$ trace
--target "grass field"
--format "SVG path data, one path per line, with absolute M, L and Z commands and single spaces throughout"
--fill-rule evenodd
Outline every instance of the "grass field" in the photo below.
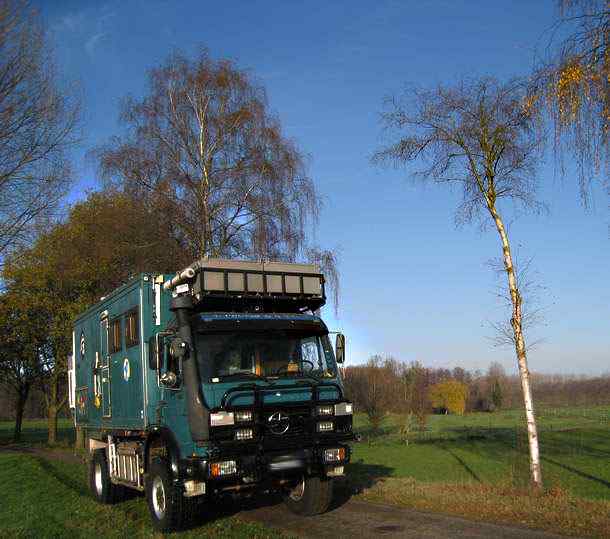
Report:
M 348 469 L 347 488 L 363 499 L 388 502 L 417 509 L 441 512 L 494 522 L 515 523 L 562 533 L 596 537 L 610 537 L 610 407 L 538 409 L 538 420 L 545 490 L 540 493 L 530 491 L 527 439 L 521 412 L 510 410 L 490 414 L 478 413 L 461 416 L 430 415 L 426 430 L 411 433 L 408 445 L 400 438 L 399 427 L 404 418 L 394 415 L 386 418 L 380 432 L 373 433 L 365 416 L 356 414 L 355 430 L 363 435 L 362 443 L 354 444 L 352 462 Z M 0 500 L 8 499 L 8 504 L 0 505 L 0 537 L 9 529 L 9 535 L 35 536 L 42 530 L 44 536 L 83 535 L 93 533 L 112 536 L 115 529 L 145 537 L 151 534 L 144 498 L 136 497 L 112 509 L 97 505 L 86 493 L 83 473 L 78 466 L 36 459 L 29 456 L 9 456 L 0 454 Z M 220 518 L 196 530 L 198 535 L 227 537 L 256 535 L 265 537 L 271 532 L 231 518 Z M 22 445 L 44 445 L 46 440 L 46 422 L 29 420 L 24 426 Z M 61 420 L 59 438 L 61 445 L 70 445 L 74 436 L 71 422 Z M 13 423 L 0 422 L 0 445 L 10 442 Z M 73 512 L 83 517 L 71 520 Z M 36 527 L 47 520 L 43 530 Z
M 356 474 L 363 477 L 408 477 L 425 482 L 477 483 L 502 484 L 515 487 L 527 486 L 529 479 L 528 449 L 523 417 L 520 411 L 508 410 L 493 414 L 475 413 L 463 416 L 439 415 L 430 416 L 427 430 L 411 434 L 408 446 L 399 438 L 400 416 L 391 416 L 384 422 L 381 434 L 373 435 L 365 416 L 357 415 L 355 429 L 363 434 L 363 442 L 354 446 L 353 467 Z M 544 482 L 547 488 L 561 488 L 578 497 L 610 500 L 610 407 L 590 408 L 561 408 L 538 411 L 538 422 Z
M 46 445 L 47 441 L 47 422 L 44 420 L 24 420 L 22 430 L 22 440 L 20 444 L 25 446 L 38 445 Z M 75 437 L 73 420 L 63 418 L 58 420 L 58 444 L 64 446 L 73 445 Z M 12 443 L 12 439 L 14 427 L 14 422 L 8 421 L 0 421 L 0 445 Z
M 94 501 L 88 492 L 82 465 L 38 458 L 28 455 L 0 454 L 0 537 L 46 537 L 162 537 L 153 532 L 144 498 L 136 495 L 130 499 L 114 506 L 101 505 Z M 274 532 L 259 525 L 242 522 L 233 517 L 222 517 L 209 520 L 204 524 L 181 535 L 181 537 L 219 537 L 223 538 L 270 537 L 280 537 Z
M 363 435 L 363 443 L 355 444 L 348 479 L 354 489 L 364 499 L 387 502 L 416 509 L 458 515 L 474 519 L 503 523 L 518 523 L 559 533 L 591 537 L 610 537 L 610 407 L 538 409 L 538 419 L 544 488 L 542 492 L 532 491 L 529 486 L 529 463 L 527 439 L 522 412 L 510 410 L 492 414 L 478 413 L 461 416 L 430 415 L 426 431 L 411 433 L 406 444 L 400 435 L 400 423 L 405 419 L 398 416 L 387 416 L 379 433 L 373 433 L 365 416 L 358 414 L 355 418 L 355 430 Z

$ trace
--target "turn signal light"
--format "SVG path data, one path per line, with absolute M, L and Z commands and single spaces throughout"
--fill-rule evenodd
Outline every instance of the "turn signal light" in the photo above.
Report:
M 345 460 L 345 450 L 344 446 L 339 448 L 324 449 L 324 461 L 328 463 L 329 462 L 339 462 Z
M 210 468 L 210 475 L 213 477 L 218 477 L 236 474 L 237 470 L 236 461 L 230 460 L 231 461 L 226 461 L 211 463 Z

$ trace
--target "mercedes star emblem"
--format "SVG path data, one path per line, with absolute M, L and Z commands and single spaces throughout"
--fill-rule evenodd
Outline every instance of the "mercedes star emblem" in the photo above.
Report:
M 269 429 L 273 434 L 280 435 L 284 434 L 288 431 L 290 424 L 289 416 L 283 412 L 276 412 L 271 414 L 268 419 Z

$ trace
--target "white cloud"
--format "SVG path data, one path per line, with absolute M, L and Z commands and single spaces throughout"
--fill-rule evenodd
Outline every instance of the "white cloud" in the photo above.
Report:
M 92 7 L 88 7 L 84 9 L 67 13 L 59 17 L 51 27 L 52 32 L 56 35 L 56 38 L 60 40 L 70 34 L 72 38 L 81 42 L 87 54 L 91 56 L 95 53 L 101 41 L 108 37 L 110 33 L 116 13 L 109 4 L 105 4 Z
M 59 18 L 59 20 L 52 26 L 52 30 L 56 32 L 68 31 L 72 32 L 78 30 L 82 27 L 85 17 L 84 11 L 69 13 Z
M 86 41 L 85 45 L 85 49 L 89 55 L 93 55 L 95 49 L 98 44 L 103 38 L 107 36 L 107 32 L 102 31 L 93 35 L 88 39 Z

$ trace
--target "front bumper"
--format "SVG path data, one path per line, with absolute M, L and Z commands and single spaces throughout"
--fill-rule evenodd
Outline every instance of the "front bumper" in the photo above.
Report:
M 245 384 L 229 389 L 224 395 L 219 408 L 212 409 L 210 417 L 217 416 L 210 426 L 210 441 L 203 444 L 208 456 L 205 462 L 191 467 L 199 472 L 200 480 L 205 480 L 210 490 L 221 490 L 225 487 L 238 489 L 244 486 L 278 482 L 307 474 L 335 476 L 343 474 L 344 468 L 350 461 L 351 452 L 348 443 L 354 441 L 352 409 L 351 403 L 344 399 L 342 388 L 333 382 L 330 386 L 336 388 L 339 394 L 337 399 L 321 401 L 318 385 L 311 384 L 311 400 L 306 401 L 265 403 L 262 395 L 269 389 Z M 249 405 L 233 406 L 229 405 L 231 394 L 238 392 L 253 392 L 253 403 Z M 245 431 L 249 434 L 248 440 L 239 436 L 239 431 Z
M 211 460 L 189 458 L 181 461 L 179 481 L 184 485 L 187 491 L 196 484 L 201 488 L 200 493 L 217 494 L 226 491 L 237 491 L 250 488 L 274 488 L 304 475 L 316 475 L 334 477 L 343 475 L 346 466 L 351 460 L 351 448 L 344 444 L 335 443 L 328 445 L 290 450 L 284 450 L 253 454 L 231 455 L 223 455 Z M 336 456 L 338 452 L 341 458 L 326 459 L 329 453 Z M 220 470 L 227 472 L 220 475 L 213 475 Z
M 223 455 L 214 460 L 208 462 L 202 475 L 208 486 L 208 491 L 230 489 L 251 486 L 270 485 L 304 475 L 325 475 L 332 476 L 343 475 L 344 467 L 350 462 L 351 452 L 349 446 L 335 443 L 328 446 L 311 447 L 291 450 L 274 451 L 249 455 Z M 341 450 L 341 458 L 330 461 L 325 459 L 325 449 Z M 222 475 L 213 474 L 222 469 L 230 472 Z

